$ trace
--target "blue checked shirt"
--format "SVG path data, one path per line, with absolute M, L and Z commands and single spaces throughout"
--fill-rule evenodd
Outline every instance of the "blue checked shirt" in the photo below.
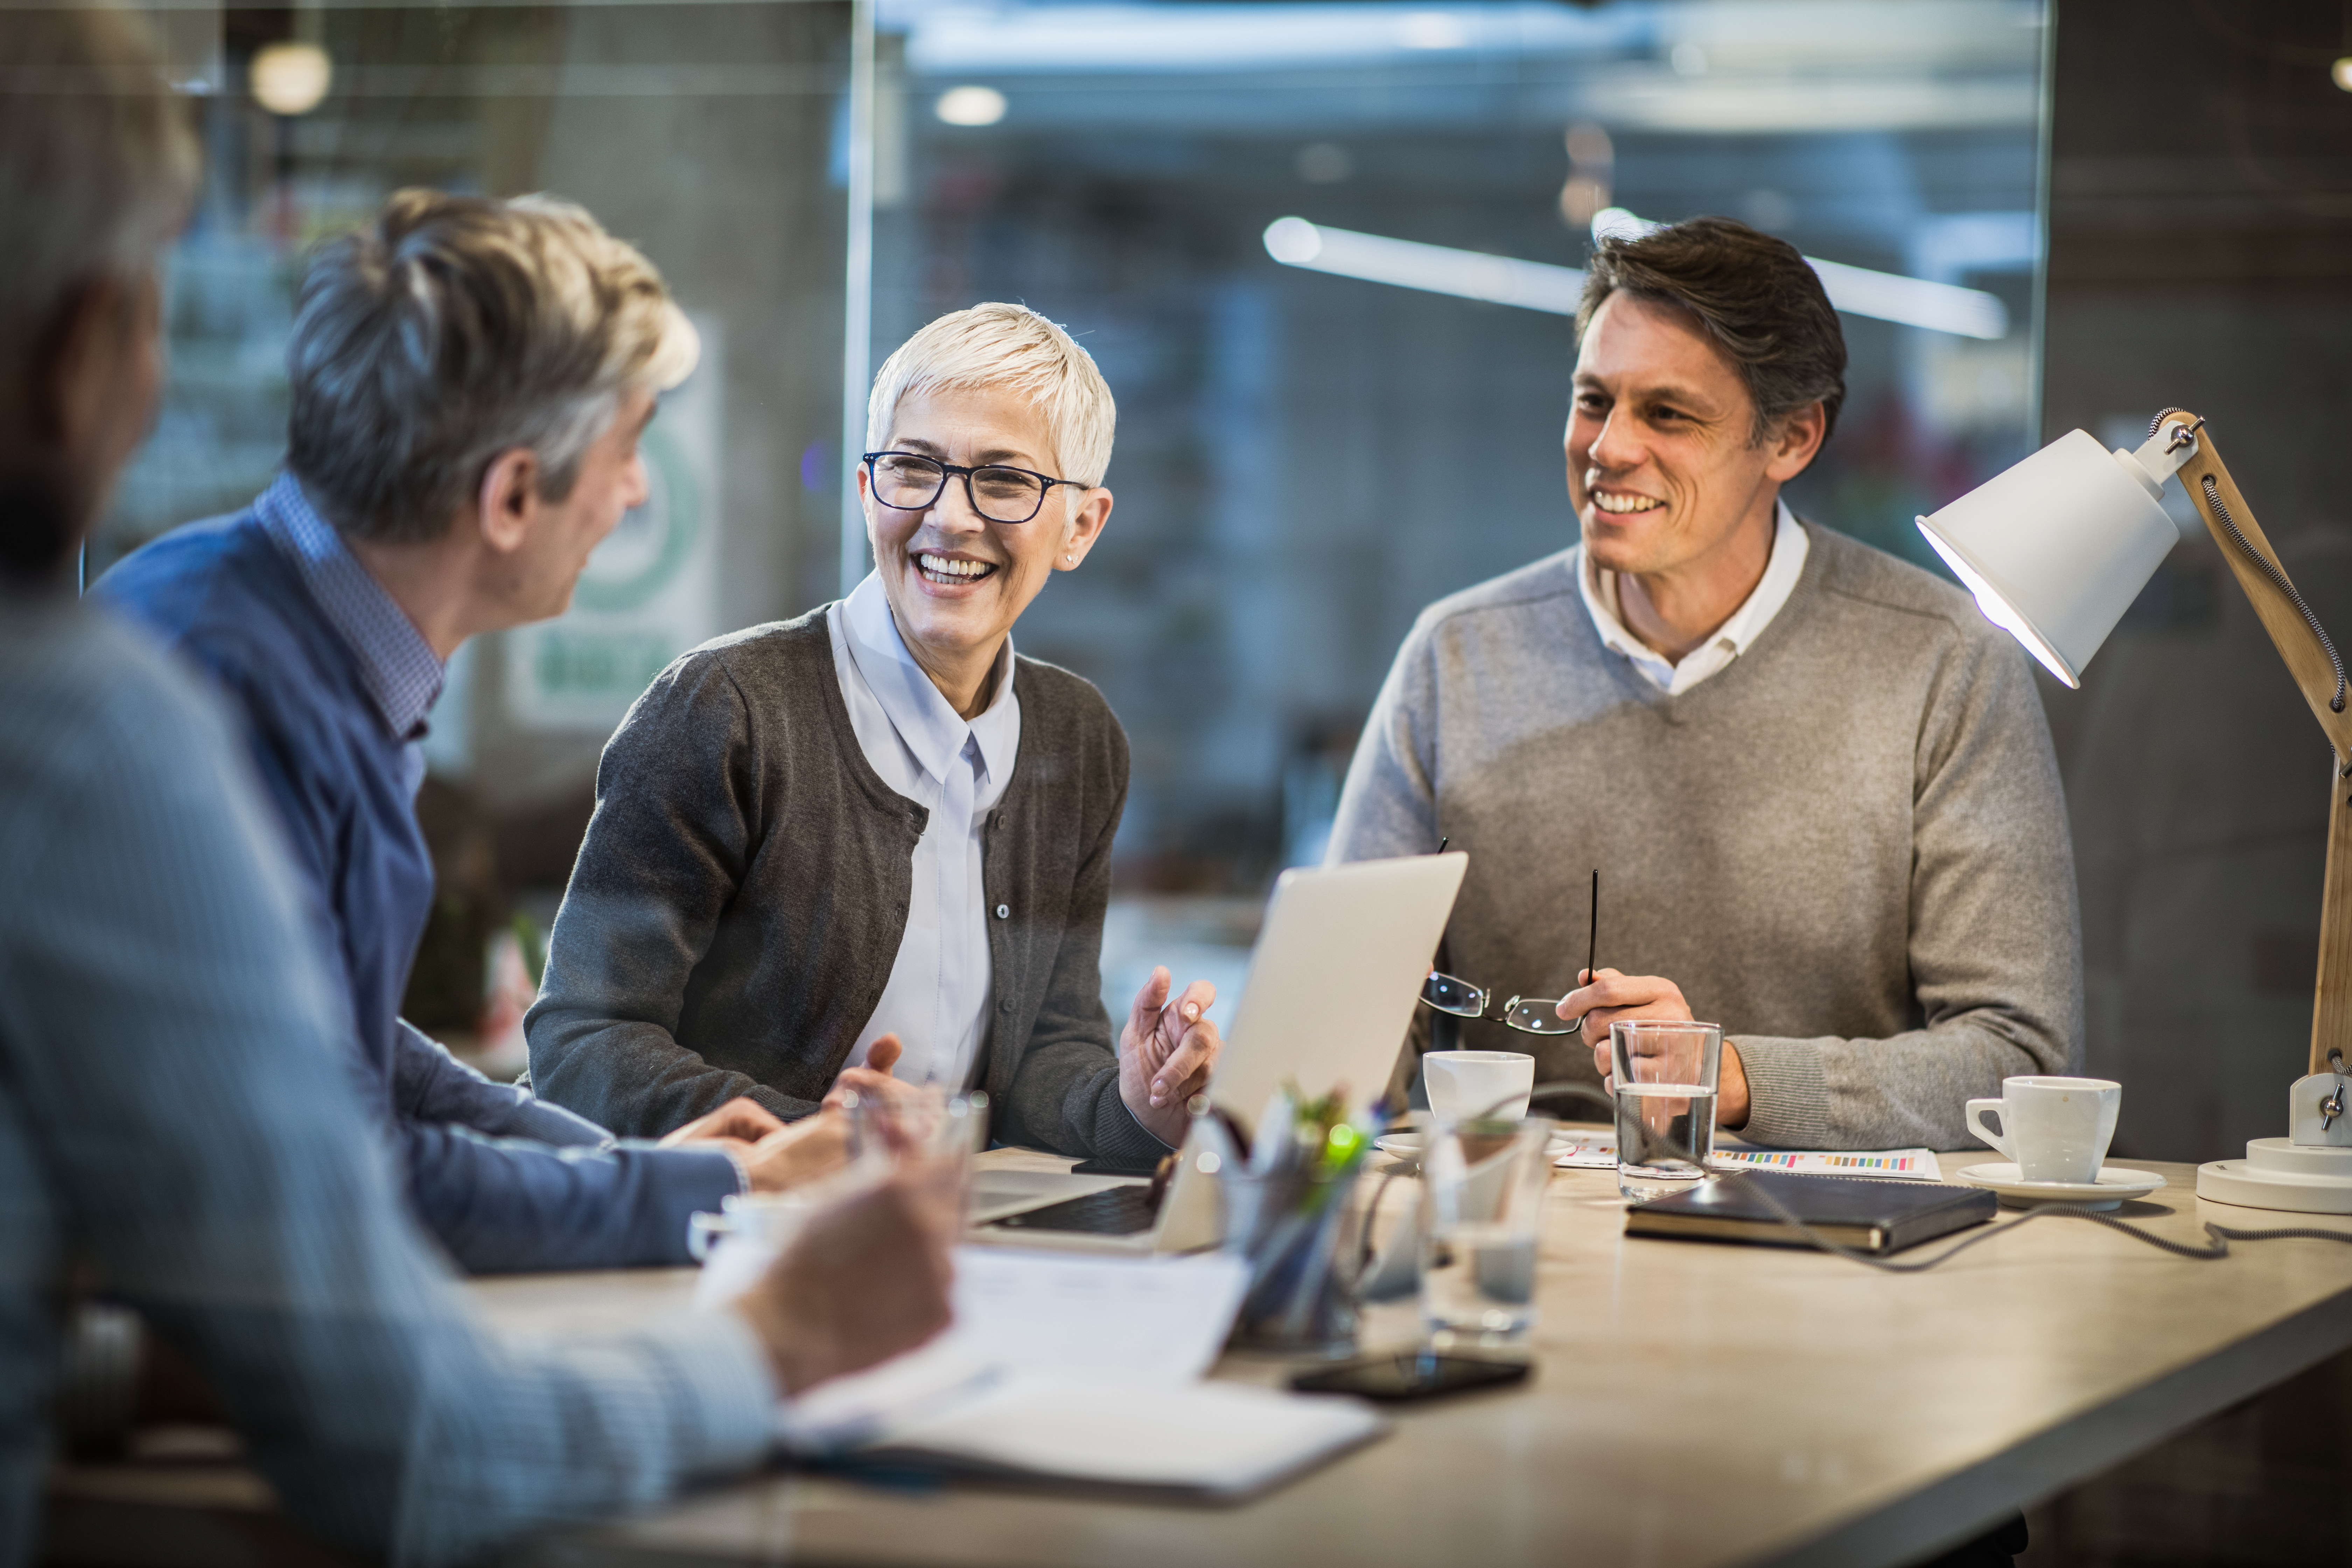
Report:
M 763 1453 L 775 1394 L 760 1346 L 733 1313 L 710 1314 L 594 1342 L 494 1338 L 476 1324 L 446 1266 L 404 1210 L 391 1153 L 350 1069 L 341 1001 L 314 959 L 299 891 L 244 753 L 212 695 L 133 634 L 84 606 L 0 587 L 0 1565 L 27 1558 L 45 1458 L 42 1409 L 56 1355 L 55 1302 L 69 1271 L 130 1304 L 205 1376 L 290 1515 L 337 1545 L 402 1563 L 440 1563 L 478 1554 L 529 1528 L 650 1505 L 693 1475 L 747 1468 Z
M 311 599 L 355 655 L 359 677 L 387 732 L 403 743 L 404 778 L 412 796 L 422 781 L 425 764 L 420 744 L 426 731 L 426 717 L 442 689 L 446 668 L 401 608 L 349 551 L 331 525 L 317 515 L 295 479 L 281 475 L 256 501 L 254 510 L 269 537 L 295 566 Z
M 346 1037 L 370 1098 L 392 1134 L 400 1169 L 419 1216 L 462 1264 L 479 1272 L 685 1263 L 688 1217 L 745 1187 L 737 1162 L 720 1151 L 614 1142 L 596 1125 L 513 1087 L 491 1083 L 398 1017 L 403 994 L 434 900 L 433 868 L 412 804 L 423 770 L 419 740 L 444 668 L 404 612 L 311 508 L 293 479 L 282 478 L 241 516 L 179 529 L 122 561 L 93 588 L 93 597 L 130 615 L 202 669 L 230 701 L 283 833 L 333 989 L 343 998 Z

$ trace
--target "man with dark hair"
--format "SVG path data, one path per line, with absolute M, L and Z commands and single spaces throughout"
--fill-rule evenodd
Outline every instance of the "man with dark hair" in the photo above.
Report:
M 530 1527 L 648 1506 L 698 1475 L 751 1469 L 767 1451 L 779 1399 L 916 1345 L 946 1322 L 952 1194 L 913 1170 L 822 1214 L 732 1310 L 677 1318 L 594 1340 L 488 1334 L 403 1204 L 389 1152 L 344 1058 L 344 1005 L 324 975 L 281 844 L 229 716 L 203 682 L 114 617 L 76 601 L 69 563 L 153 414 L 161 378 L 157 265 L 195 188 L 195 148 L 153 56 L 122 16 L 66 5 L 0 12 L 0 1566 L 34 1558 L 64 1301 L 89 1290 L 131 1307 L 211 1395 L 289 1515 L 345 1552 L 401 1564 L 475 1561 Z
M 273 800 L 343 1000 L 351 1051 L 395 1145 L 416 1212 L 459 1261 L 477 1272 L 686 1263 L 688 1217 L 739 1192 L 781 1188 L 838 1158 L 846 1138 L 841 1111 L 788 1127 L 755 1101 L 740 1099 L 673 1132 L 662 1147 L 615 1142 L 593 1122 L 467 1068 L 398 1016 L 432 900 L 432 865 L 411 805 L 424 769 L 418 742 L 449 658 L 468 636 L 561 613 L 591 551 L 646 491 L 636 443 L 661 392 L 680 383 L 697 362 L 698 340 L 648 260 L 574 205 L 541 198 L 496 201 L 409 190 L 393 195 L 374 223 L 324 247 L 304 278 L 289 350 L 289 470 L 242 515 L 178 530 L 118 564 L 95 589 L 204 669 L 232 701 Z
M 1780 495 L 1827 440 L 1843 395 L 1844 343 L 1811 268 L 1787 244 L 1723 218 L 1703 218 L 1601 244 L 1588 273 L 1566 446 L 1568 491 L 1583 530 L 1580 545 L 1430 605 L 1397 657 L 1349 773 L 1330 852 L 1339 860 L 1429 851 L 1444 837 L 1472 856 L 1439 967 L 1497 994 L 1560 995 L 1559 1016 L 1583 1020 L 1578 1038 L 1519 1034 L 1489 1018 L 1459 1022 L 1461 1046 L 1535 1053 L 1539 1079 L 1601 1080 L 1614 1018 L 1704 1016 L 1725 1028 L 1718 1122 L 1755 1142 L 1798 1148 L 1964 1147 L 1964 1100 L 1996 1093 L 2005 1075 L 2068 1071 L 2082 1048 L 2080 939 L 2067 826 L 2047 727 L 2023 657 L 1957 586 L 1793 516 Z M 1605 879 L 1597 975 L 1581 970 L 1590 875 Z M 1407 1082 L 1438 1021 L 1423 1008 L 1399 1071 Z

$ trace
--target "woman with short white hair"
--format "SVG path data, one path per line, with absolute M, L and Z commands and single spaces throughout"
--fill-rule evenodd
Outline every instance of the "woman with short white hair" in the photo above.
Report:
M 882 1078 L 989 1092 L 994 1139 L 1142 1166 L 1179 1143 L 1219 1046 L 1205 981 L 1176 995 L 1163 969 L 1138 994 L 1117 1047 L 1099 997 L 1098 950 L 1129 765 L 1125 733 L 1096 689 L 1073 673 L 1014 654 L 1011 628 L 1054 572 L 1078 568 L 1108 522 L 1115 402 L 1091 358 L 1055 324 L 1017 304 L 983 304 L 935 320 L 893 353 L 876 378 L 858 483 L 877 568 L 847 598 L 804 616 L 721 637 L 679 658 L 641 697 L 604 752 L 592 822 L 552 935 L 542 992 L 527 1022 L 538 1092 L 624 1133 L 657 1136 L 748 1094 L 786 1118 L 809 1114 L 837 1087 L 880 1089 Z

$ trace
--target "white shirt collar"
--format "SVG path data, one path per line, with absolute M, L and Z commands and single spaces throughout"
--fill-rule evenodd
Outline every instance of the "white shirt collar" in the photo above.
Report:
M 843 631 L 852 661 L 915 760 L 934 780 L 943 781 L 969 741 L 977 746 L 982 770 L 993 780 L 1007 779 L 1018 744 L 1018 711 L 1013 701 L 1013 651 L 1009 636 L 1000 652 L 990 705 L 970 723 L 955 711 L 906 647 L 877 573 L 869 574 L 844 601 Z
M 1624 628 L 1617 614 L 1617 574 L 1594 566 L 1580 545 L 1571 563 L 1586 608 L 1604 646 L 1630 661 L 1637 672 L 1655 687 L 1672 695 L 1685 691 L 1725 668 L 1753 644 L 1786 604 L 1800 579 L 1809 550 L 1809 540 L 1785 502 L 1777 501 L 1774 536 L 1766 571 L 1745 602 L 1706 639 L 1676 663 L 1646 646 Z

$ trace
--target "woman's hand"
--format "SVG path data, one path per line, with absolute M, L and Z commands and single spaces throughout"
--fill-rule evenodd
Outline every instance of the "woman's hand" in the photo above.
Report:
M 753 1142 L 785 1128 L 783 1121 L 749 1096 L 730 1100 L 714 1110 L 672 1131 L 659 1141 L 659 1146 L 667 1148 L 717 1140 Z
M 1171 1002 L 1172 975 L 1160 965 L 1139 990 L 1119 1040 L 1120 1097 L 1139 1123 L 1171 1147 L 1181 1145 L 1189 1127 L 1188 1100 L 1205 1089 L 1222 1044 L 1216 1026 L 1205 1017 L 1216 996 L 1215 986 L 1207 981 L 1194 981 Z
M 891 1074 L 903 1051 L 897 1036 L 886 1033 L 869 1045 L 864 1066 L 844 1068 L 821 1103 L 823 1109 L 846 1111 L 849 1095 L 855 1094 L 886 1100 L 908 1093 L 914 1086 L 903 1084 Z

